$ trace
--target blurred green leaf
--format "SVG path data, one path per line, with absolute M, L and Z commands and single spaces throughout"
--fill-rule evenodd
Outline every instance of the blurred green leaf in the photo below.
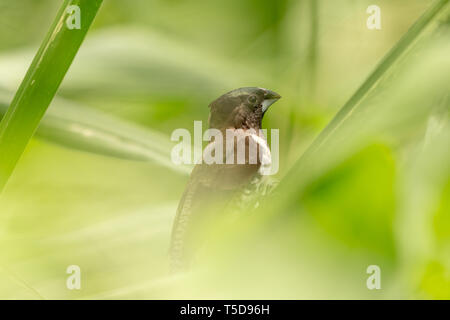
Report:
M 366 148 L 357 153 L 335 168 L 331 169 L 308 186 L 303 195 L 301 201 L 312 216 L 317 219 L 326 231 L 351 247 L 369 248 L 372 252 L 392 258 L 395 254 L 395 247 L 393 229 L 393 225 L 395 213 L 395 163 L 393 157 L 388 148 L 381 145 L 374 145 Z
M 190 174 L 191 168 L 187 165 L 175 165 L 171 160 L 171 153 L 174 143 L 165 135 L 106 114 L 100 111 L 60 98 L 55 98 L 54 104 L 44 116 L 37 131 L 37 136 L 66 147 L 102 155 L 134 160 L 155 162 L 162 166 L 183 174 Z M 7 95 L 0 95 L 0 117 L 6 109 L 7 104 L 1 101 L 7 101 Z

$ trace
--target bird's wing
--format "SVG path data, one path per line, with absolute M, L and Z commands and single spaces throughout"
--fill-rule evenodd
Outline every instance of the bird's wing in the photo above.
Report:
M 194 169 L 179 204 L 173 227 L 170 252 L 172 268 L 174 270 L 181 270 L 186 268 L 196 249 L 201 243 L 202 238 L 206 235 L 210 225 L 216 220 L 239 191 L 240 187 L 248 183 L 258 170 L 257 165 L 229 165 L 225 164 L 221 165 L 215 164 L 210 165 L 202 164 L 198 164 Z

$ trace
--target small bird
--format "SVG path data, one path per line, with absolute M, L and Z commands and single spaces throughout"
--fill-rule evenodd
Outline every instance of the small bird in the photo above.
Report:
M 245 153 L 245 161 L 240 163 L 228 163 L 224 160 L 222 164 L 214 163 L 210 164 L 202 163 L 195 166 L 192 172 L 186 188 L 179 203 L 176 216 L 173 225 L 170 249 L 170 266 L 172 272 L 187 271 L 196 252 L 203 243 L 208 229 L 231 205 L 235 205 L 247 197 L 255 190 L 262 177 L 261 173 L 262 163 L 258 148 L 258 156 L 256 161 L 250 161 L 249 152 Z M 249 137 L 253 139 L 270 153 L 265 137 L 255 137 L 261 128 L 263 116 L 271 105 L 282 97 L 273 91 L 256 87 L 244 87 L 228 92 L 217 99 L 210 104 L 209 127 L 221 131 L 223 139 L 223 146 L 227 144 L 225 131 L 230 130 L 236 135 L 233 139 L 245 139 L 245 147 L 249 147 Z M 237 152 L 236 143 L 233 152 Z M 224 158 L 228 155 L 224 151 Z M 210 145 L 216 142 L 211 140 Z

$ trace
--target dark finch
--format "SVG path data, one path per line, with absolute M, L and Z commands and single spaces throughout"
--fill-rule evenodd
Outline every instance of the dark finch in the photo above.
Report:
M 180 201 L 173 226 L 170 253 L 172 271 L 182 271 L 188 268 L 194 254 L 207 235 L 208 226 L 221 215 L 230 204 L 239 202 L 243 195 L 249 193 L 249 186 L 257 183 L 261 176 L 259 172 L 262 163 L 258 159 L 257 163 L 249 163 L 248 156 L 243 164 L 198 164 L 193 170 L 185 191 Z M 226 130 L 243 129 L 234 131 L 237 135 L 242 135 L 246 140 L 245 132 L 251 129 L 259 131 L 263 117 L 269 106 L 279 99 L 280 95 L 267 89 L 252 87 L 247 87 L 234 90 L 223 95 L 209 105 L 210 109 L 209 123 L 210 127 L 221 131 L 226 146 Z M 248 148 L 248 140 L 245 144 Z M 267 144 L 264 138 L 263 143 Z

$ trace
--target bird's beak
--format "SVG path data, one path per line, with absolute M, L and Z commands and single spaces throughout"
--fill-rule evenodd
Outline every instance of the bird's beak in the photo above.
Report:
M 282 97 L 277 93 L 273 91 L 267 89 L 263 89 L 265 90 L 264 100 L 262 104 L 262 111 L 265 112 L 266 112 L 269 107 L 274 103 Z

